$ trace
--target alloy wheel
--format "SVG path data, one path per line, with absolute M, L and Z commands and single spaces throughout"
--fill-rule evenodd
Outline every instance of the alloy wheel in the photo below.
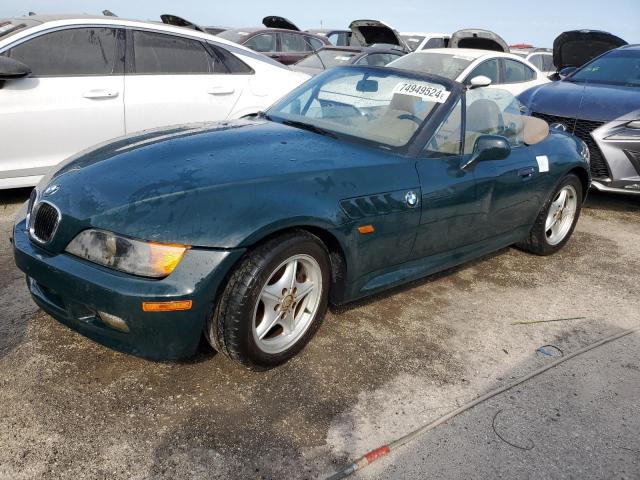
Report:
M 318 263 L 312 256 L 301 254 L 290 257 L 273 270 L 261 291 L 255 306 L 252 327 L 255 342 L 260 349 L 266 353 L 275 354 L 285 351 L 301 339 L 315 318 L 322 295 L 322 271 Z

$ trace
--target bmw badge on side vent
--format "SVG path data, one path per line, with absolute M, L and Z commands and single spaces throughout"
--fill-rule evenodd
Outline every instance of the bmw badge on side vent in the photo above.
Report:
M 413 191 L 408 191 L 405 196 L 405 200 L 408 206 L 412 208 L 416 206 L 418 202 L 418 198 L 417 194 Z

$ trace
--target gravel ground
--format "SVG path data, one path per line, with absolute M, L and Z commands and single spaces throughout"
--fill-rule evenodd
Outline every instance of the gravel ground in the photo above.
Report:
M 623 329 L 640 326 L 638 286 L 640 267 L 640 199 L 592 194 L 572 240 L 557 256 L 540 258 L 510 248 L 454 270 L 330 313 L 318 334 L 301 355 L 283 367 L 262 374 L 245 371 L 203 345 L 197 357 L 180 363 L 154 363 L 108 350 L 67 329 L 42 312 L 30 301 L 22 274 L 14 267 L 8 236 L 13 215 L 28 191 L 0 192 L 0 356 L 0 478 L 219 479 L 322 478 L 348 464 L 349 460 L 428 422 L 487 391 L 551 361 L 535 349 L 551 343 L 567 353 Z M 362 473 L 363 478 L 481 478 L 502 476 L 510 478 L 640 478 L 640 420 L 638 413 L 640 354 L 637 334 L 573 360 L 537 379 L 474 409 Z M 498 439 L 490 424 L 497 410 L 496 426 L 502 436 L 523 447 L 534 441 L 532 450 L 521 450 Z M 512 323 L 582 317 L 582 319 L 524 325 Z

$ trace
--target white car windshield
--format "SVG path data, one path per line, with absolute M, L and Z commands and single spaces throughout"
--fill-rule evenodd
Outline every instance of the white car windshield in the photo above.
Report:
M 361 52 L 346 50 L 322 49 L 313 54 L 310 55 L 297 63 L 297 66 L 312 68 L 329 68 L 344 64 L 348 64 L 353 57 L 357 56 Z
M 387 66 L 401 69 L 433 74 L 454 80 L 472 63 L 473 59 L 453 53 L 437 53 L 425 51 L 420 51 L 402 57 L 392 62 Z
M 420 45 L 424 40 L 427 37 L 416 35 L 401 35 L 401 37 L 412 51 L 415 51 Z
M 392 147 L 401 147 L 406 145 L 428 116 L 447 100 L 450 93 L 446 85 L 431 81 L 380 69 L 343 67 L 325 73 L 306 83 L 274 106 L 266 113 L 273 119 L 292 126 L 330 135 L 345 135 Z

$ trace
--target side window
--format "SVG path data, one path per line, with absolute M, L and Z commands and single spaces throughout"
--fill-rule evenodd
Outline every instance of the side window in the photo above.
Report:
M 533 70 L 523 63 L 509 59 L 504 59 L 505 75 L 503 83 L 519 83 L 529 81 L 535 78 L 536 74 Z
M 467 80 L 469 81 L 475 77 L 480 75 L 485 76 L 491 79 L 493 85 L 498 84 L 499 82 L 499 63 L 498 59 L 492 59 L 484 62 L 479 65 L 468 75 Z
M 220 59 L 221 59 L 229 73 L 234 74 L 251 74 L 255 73 L 252 68 L 237 57 L 234 54 L 219 46 L 209 44 L 210 47 Z
M 118 53 L 118 29 L 104 28 L 72 28 L 49 33 L 36 37 L 14 47 L 8 52 L 8 56 L 29 65 L 35 77 L 50 76 L 79 76 L 94 75 L 99 76 L 119 74 L 123 74 L 123 56 Z
M 305 42 L 305 51 L 308 51 L 317 50 L 323 47 L 324 43 L 318 39 L 317 38 L 305 36 L 307 42 Z
M 478 88 L 466 92 L 465 125 L 464 154 L 471 154 L 476 140 L 480 135 L 499 135 L 505 137 L 513 148 L 524 144 L 524 123 L 520 108 L 520 104 L 510 92 L 495 88 Z
M 333 33 L 327 37 L 332 44 L 338 46 L 348 46 L 349 44 L 348 37 L 347 39 L 347 34 L 343 32 L 339 33 L 335 32 L 337 33 Z
M 528 60 L 537 68 L 542 71 L 544 71 L 543 59 L 543 55 L 539 54 L 530 57 Z
M 176 36 L 142 31 L 133 31 L 133 39 L 135 70 L 136 74 L 187 74 L 210 73 L 227 73 L 226 69 L 220 59 L 210 56 L 203 44 L 198 41 Z
M 462 143 L 461 127 L 462 123 L 462 103 L 460 99 L 441 125 L 433 137 L 426 146 L 424 150 L 424 156 L 427 158 L 438 158 L 461 155 Z
M 259 52 L 277 52 L 276 42 L 276 38 L 275 34 L 269 33 L 260 34 L 250 38 L 244 45 L 249 48 Z
M 310 51 L 309 47 L 304 40 L 303 36 L 298 34 L 290 33 L 280 33 L 281 45 L 281 52 L 299 52 Z
M 548 72 L 555 71 L 556 69 L 553 63 L 553 56 L 550 54 L 538 54 L 533 56 L 530 60 L 538 69 L 544 72 Z

